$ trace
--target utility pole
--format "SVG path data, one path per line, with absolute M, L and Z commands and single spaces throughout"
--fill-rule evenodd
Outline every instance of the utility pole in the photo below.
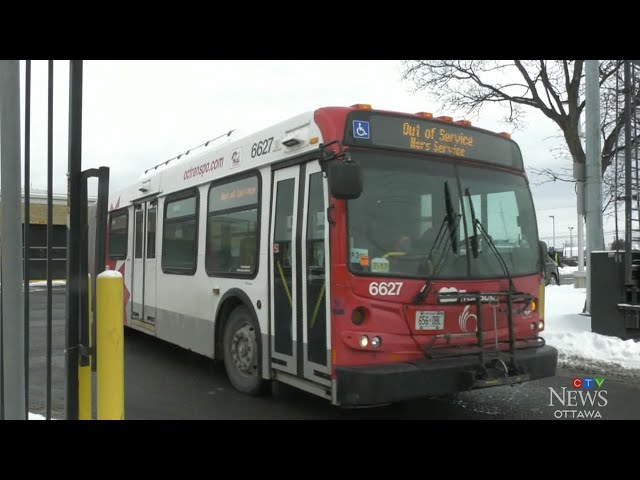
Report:
M 553 245 L 555 251 L 555 216 L 553 215 L 548 216 L 551 218 L 552 218 L 553 230 Z
M 573 249 L 572 236 L 573 226 L 569 226 L 571 227 L 568 227 L 570 232 L 570 238 L 569 243 L 570 247 L 570 257 L 573 257 Z
M 586 86 L 585 90 L 586 126 L 586 179 L 587 177 L 585 196 L 586 223 L 587 231 L 587 285 L 586 312 L 590 313 L 591 289 L 591 252 L 597 250 L 604 250 L 604 242 L 602 216 L 602 170 L 600 121 L 599 72 L 599 60 L 586 60 L 585 67 Z M 628 169 L 625 174 L 629 173 Z
M 584 269 L 584 228 L 586 208 L 585 192 L 586 188 L 586 174 L 585 176 L 586 165 L 582 163 L 578 163 L 574 162 L 574 177 L 576 181 L 577 209 L 577 222 L 578 270 L 574 274 L 574 286 L 577 288 L 585 288 L 587 285 L 586 273 Z M 584 149 L 584 144 L 582 140 L 583 132 L 581 117 L 578 120 L 578 134 Z

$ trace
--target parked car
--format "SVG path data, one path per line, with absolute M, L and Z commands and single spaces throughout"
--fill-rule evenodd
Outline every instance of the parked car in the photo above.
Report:
M 560 276 L 558 267 L 554 260 L 547 254 L 545 266 L 545 285 L 559 285 Z
M 550 255 L 547 247 L 545 242 L 540 242 L 541 246 L 541 250 L 545 252 L 545 266 L 544 271 L 545 285 L 559 285 L 560 276 L 558 266 Z

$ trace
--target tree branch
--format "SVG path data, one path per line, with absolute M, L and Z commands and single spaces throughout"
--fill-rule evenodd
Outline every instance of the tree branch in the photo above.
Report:
M 543 60 L 540 60 L 540 73 L 541 79 L 548 97 L 550 106 L 557 114 L 561 116 L 565 116 L 566 114 L 562 104 L 561 100 L 555 91 L 555 89 L 550 80 L 548 76 L 547 71 L 546 65 Z M 553 107 L 553 103 L 549 97 L 550 95 L 555 102 L 558 108 L 559 112 Z
M 543 180 L 533 183 L 536 185 L 542 185 L 548 183 L 559 181 L 569 183 L 574 183 L 577 181 L 573 178 L 573 174 L 566 169 L 561 173 L 556 172 L 550 168 L 530 168 L 529 171 L 536 176 Z
M 528 103 L 529 105 L 534 106 L 539 109 L 548 117 L 554 121 L 559 124 L 559 117 L 558 113 L 548 107 L 541 99 L 538 94 L 533 81 L 526 70 L 521 61 L 515 59 L 515 64 L 518 69 L 525 80 L 529 87 L 533 98 L 532 102 Z

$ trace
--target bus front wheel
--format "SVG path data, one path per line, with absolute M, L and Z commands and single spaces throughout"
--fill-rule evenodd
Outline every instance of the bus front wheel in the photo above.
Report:
M 242 305 L 235 308 L 231 313 L 224 331 L 223 344 L 225 368 L 229 379 L 234 388 L 240 392 L 252 395 L 259 395 L 264 389 L 265 383 L 261 375 L 260 331 L 256 321 L 247 307 Z

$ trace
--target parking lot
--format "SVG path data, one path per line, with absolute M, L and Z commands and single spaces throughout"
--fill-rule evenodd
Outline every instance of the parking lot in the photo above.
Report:
M 449 397 L 418 400 L 395 406 L 353 410 L 346 410 L 331 406 L 326 400 L 280 385 L 274 386 L 272 394 L 261 397 L 251 397 L 239 393 L 231 387 L 222 365 L 215 365 L 211 360 L 139 332 L 126 330 L 125 337 L 125 417 L 130 420 L 139 419 L 491 419 L 555 419 L 549 405 L 549 388 L 560 389 L 569 385 L 574 377 L 590 376 L 594 373 L 560 369 L 555 377 L 533 381 L 522 385 L 499 387 L 457 394 Z M 39 414 L 45 414 L 46 357 L 45 348 L 46 292 L 44 288 L 33 288 L 31 298 L 30 398 L 29 411 Z M 64 418 L 64 319 L 65 287 L 55 287 L 53 291 L 53 316 L 52 417 L 60 419 Z M 609 408 L 602 410 L 603 418 L 618 419 L 640 419 L 640 378 L 620 378 L 607 374 Z

